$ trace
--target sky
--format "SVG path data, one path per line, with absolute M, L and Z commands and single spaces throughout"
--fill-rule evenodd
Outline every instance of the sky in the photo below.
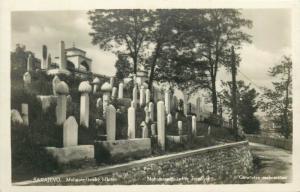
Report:
M 116 60 L 116 56 L 109 52 L 104 52 L 97 47 L 91 44 L 89 20 L 86 11 L 28 11 L 24 12 L 12 12 L 12 29 L 11 50 L 15 49 L 17 43 L 25 45 L 27 50 L 34 52 L 38 58 L 41 58 L 43 44 L 47 45 L 48 51 L 53 57 L 58 56 L 59 44 L 61 40 L 65 41 L 66 47 L 71 47 L 75 42 L 75 46 L 86 51 L 88 57 L 92 58 L 92 71 L 98 73 L 108 75 L 115 75 L 115 70 L 114 65 Z M 253 44 L 245 44 L 240 52 L 242 60 L 240 64 L 237 80 L 244 80 L 254 86 L 271 86 L 271 79 L 268 75 L 269 68 L 279 63 L 284 54 L 291 55 L 291 13 L 289 9 L 245 9 L 241 11 L 244 17 L 253 21 L 253 27 L 250 29 L 243 29 L 252 36 Z M 231 80 L 230 74 L 223 69 L 219 70 L 218 79 L 227 80 Z

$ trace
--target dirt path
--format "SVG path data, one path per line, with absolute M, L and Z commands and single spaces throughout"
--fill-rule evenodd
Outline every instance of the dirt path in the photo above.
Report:
M 266 145 L 254 143 L 250 143 L 251 150 L 254 157 L 255 167 L 255 172 L 253 176 L 249 181 L 252 183 L 282 183 L 291 182 L 292 176 L 292 152 L 278 148 Z

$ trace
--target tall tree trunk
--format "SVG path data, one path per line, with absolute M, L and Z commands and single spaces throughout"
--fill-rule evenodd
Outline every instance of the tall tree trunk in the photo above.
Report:
M 216 78 L 212 76 L 212 80 L 211 78 L 212 84 L 212 91 L 211 89 L 212 93 L 212 98 L 213 110 L 213 114 L 216 115 L 218 114 L 217 98 L 216 83 Z
M 233 124 L 233 128 L 235 132 L 236 139 L 238 139 L 238 134 L 237 117 L 237 97 L 236 92 L 237 94 L 236 76 L 236 63 L 235 56 L 234 47 L 232 47 L 232 53 L 231 57 L 232 57 L 231 63 L 232 71 L 231 69 L 232 75 L 232 112 Z
M 290 70 L 288 67 L 288 77 L 286 85 L 285 95 L 285 99 L 284 114 L 284 120 L 283 124 L 284 123 L 283 127 L 285 127 L 284 134 L 285 138 L 288 138 L 289 134 L 290 134 L 289 129 L 288 111 L 289 101 L 289 92 L 290 76 Z
M 137 74 L 137 58 L 135 57 L 134 56 L 133 61 L 134 67 L 133 65 L 134 69 L 134 74 Z

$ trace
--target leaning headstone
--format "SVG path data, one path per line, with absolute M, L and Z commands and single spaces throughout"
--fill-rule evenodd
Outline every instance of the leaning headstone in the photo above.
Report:
M 141 86 L 140 91 L 140 105 L 141 107 L 145 105 L 146 102 L 145 97 L 145 91 L 144 86 Z
M 142 134 L 142 138 L 148 138 L 148 127 L 146 123 L 146 122 L 143 121 L 141 124 Z
M 107 82 L 106 82 L 101 86 L 101 90 L 103 93 L 103 97 L 102 95 L 103 101 L 103 115 L 105 118 L 106 113 L 106 109 L 108 106 L 110 102 L 110 95 L 112 90 L 112 86 Z
M 150 89 L 146 89 L 146 104 L 148 104 L 150 102 L 151 98 L 151 94 Z
M 156 124 L 151 124 L 151 135 L 154 136 L 156 135 Z
M 28 108 L 28 104 L 24 103 L 22 103 L 21 106 L 21 111 L 23 122 L 24 124 L 28 126 L 29 124 L 29 119 Z
M 67 84 L 63 81 L 60 81 L 55 87 L 55 91 L 58 96 L 57 98 L 56 113 L 56 120 L 57 118 L 56 124 L 58 125 L 62 125 L 66 119 L 67 103 L 67 96 L 69 93 L 69 88 Z
M 88 81 L 84 81 L 80 83 L 78 90 L 81 94 L 80 101 L 80 125 L 82 125 L 86 127 L 87 129 L 89 126 L 89 94 L 92 90 L 92 88 Z
M 197 121 L 196 116 L 192 116 L 192 134 L 195 136 L 197 136 Z
M 150 102 L 149 105 L 149 113 L 150 111 L 149 117 L 151 121 L 154 121 L 154 106 L 153 102 Z
M 135 108 L 137 105 L 137 101 L 138 93 L 137 86 L 134 86 L 133 91 L 133 102 Z
M 27 90 L 28 89 L 31 83 L 31 76 L 29 72 L 26 72 L 23 76 L 24 86 Z
M 109 105 L 106 110 L 106 124 L 107 140 L 110 141 L 114 141 L 116 138 L 116 110 L 114 106 L 113 105 Z
M 11 119 L 12 123 L 14 123 L 23 124 L 23 120 L 18 110 L 14 109 L 12 109 L 11 112 Z
M 167 116 L 167 125 L 173 124 L 172 123 L 172 115 L 169 113 Z
M 78 145 L 78 125 L 74 116 L 71 116 L 64 122 L 63 127 L 63 147 L 75 146 Z
M 112 90 L 112 99 L 116 99 L 117 97 L 117 91 L 118 91 L 116 87 L 113 87 Z
M 178 134 L 181 135 L 183 134 L 183 126 L 182 121 L 178 121 Z
M 159 101 L 157 104 L 157 121 L 158 137 L 158 143 L 163 151 L 165 150 L 165 106 L 163 101 Z
M 165 101 L 164 99 L 165 103 L 166 112 L 168 115 L 171 111 L 171 99 L 170 94 L 171 94 L 169 89 L 165 91 Z
M 130 139 L 134 139 L 135 137 L 135 124 L 136 120 L 135 117 L 136 119 L 135 108 L 132 106 L 128 108 L 128 138 Z
M 123 83 L 119 83 L 118 97 L 120 99 L 124 98 L 123 97 L 123 93 L 124 85 Z
M 62 81 L 60 79 L 59 77 L 55 75 L 55 76 L 52 81 L 52 85 L 53 95 L 57 95 L 56 90 L 55 92 L 57 84 Z

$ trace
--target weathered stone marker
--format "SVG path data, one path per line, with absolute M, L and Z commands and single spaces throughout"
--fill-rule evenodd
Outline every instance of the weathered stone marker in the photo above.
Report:
M 33 59 L 31 54 L 30 53 L 27 59 L 27 72 L 34 70 L 33 69 Z
M 25 89 L 28 89 L 31 83 L 31 76 L 29 72 L 26 72 L 23 76 L 24 85 Z
M 114 77 L 111 77 L 110 79 L 110 83 L 111 87 L 114 87 Z
M 210 136 L 211 132 L 211 128 L 212 127 L 208 126 L 208 130 L 207 135 Z
M 183 134 L 183 126 L 182 121 L 178 121 L 178 134 L 181 135 Z
M 197 136 L 197 121 L 196 116 L 192 116 L 192 134 L 195 136 Z
M 184 95 L 184 100 L 183 98 L 184 105 L 183 103 L 184 107 L 183 105 L 184 111 L 184 115 L 187 115 L 188 113 L 188 96 L 185 92 Z
M 103 98 L 98 98 L 96 103 L 96 107 L 99 108 L 101 108 L 103 104 L 102 99 Z
M 61 41 L 60 44 L 60 51 L 59 64 L 59 68 L 62 69 L 66 69 L 66 58 L 65 49 L 65 45 L 64 41 Z
M 55 75 L 52 81 L 52 85 L 53 95 L 57 95 L 56 91 L 56 87 L 59 82 L 61 81 L 59 77 L 56 75 Z
M 172 115 L 169 113 L 167 116 L 167 125 L 173 124 L 172 123 Z
M 143 121 L 141 124 L 142 134 L 142 138 L 148 138 L 148 128 L 147 124 Z
M 156 135 L 156 124 L 151 124 L 151 135 L 154 136 Z
M 199 96 L 196 100 L 196 109 L 197 121 L 200 121 L 201 119 L 201 99 Z
M 28 108 L 28 104 L 24 103 L 22 103 L 21 106 L 21 113 L 23 121 L 24 124 L 28 126 L 29 124 L 29 119 Z
M 149 105 L 149 113 L 150 111 L 149 117 L 151 121 L 154 121 L 154 106 L 153 102 L 150 102 Z
M 112 86 L 107 82 L 106 82 L 101 86 L 101 90 L 103 93 L 103 114 L 104 118 L 106 114 L 106 109 L 108 106 L 110 102 L 110 95 L 112 90 Z
M 168 115 L 171 111 L 171 99 L 170 94 L 171 94 L 169 89 L 165 91 L 165 104 L 166 112 Z
M 66 98 L 69 93 L 69 88 L 67 84 L 63 81 L 60 81 L 55 87 L 55 92 L 56 92 L 58 96 L 57 98 L 56 113 L 56 117 L 57 121 L 55 122 L 59 125 L 62 125 L 66 119 L 67 103 L 67 98 Z
M 81 82 L 78 89 L 81 94 L 80 103 L 80 125 L 82 125 L 88 128 L 89 126 L 89 94 L 92 90 L 92 88 L 88 81 L 84 81 L 82 82 Z
M 121 99 L 123 98 L 123 93 L 124 85 L 121 81 L 121 83 L 119 83 L 118 98 Z
M 150 122 L 150 112 L 147 106 L 146 105 L 144 109 L 145 115 L 145 122 L 148 123 Z
M 74 116 L 71 116 L 64 122 L 63 127 L 63 147 L 75 146 L 78 145 L 78 125 Z
M 132 102 L 131 108 L 130 106 L 128 109 L 128 138 L 130 139 L 134 139 L 135 137 L 135 120 L 136 122 L 135 117 L 136 119 L 135 113 L 135 109 Z
M 143 84 L 140 89 L 140 103 L 139 103 L 141 107 L 145 105 L 145 90 Z
M 165 150 L 165 108 L 164 103 L 163 101 L 159 101 L 157 104 L 157 121 L 158 137 L 158 143 L 163 151 Z
M 150 102 L 151 98 L 151 94 L 150 89 L 146 89 L 146 104 L 148 104 Z
M 99 88 L 100 84 L 100 79 L 97 77 L 95 77 L 92 83 L 93 85 L 93 94 L 96 94 L 99 90 L 100 86 Z
M 42 69 L 44 70 L 48 68 L 48 64 L 47 57 L 48 53 L 47 55 L 47 47 L 48 46 L 44 45 L 42 47 L 42 56 L 43 60 L 42 58 L 41 70 Z
M 137 106 L 137 101 L 138 93 L 137 86 L 134 86 L 133 91 L 133 101 L 132 99 L 135 109 Z
M 112 141 L 116 140 L 116 110 L 114 106 L 113 105 L 109 105 L 106 110 L 106 123 L 107 139 L 108 141 Z
M 117 97 L 117 91 L 118 91 L 116 87 L 113 87 L 112 90 L 112 99 L 116 99 Z

